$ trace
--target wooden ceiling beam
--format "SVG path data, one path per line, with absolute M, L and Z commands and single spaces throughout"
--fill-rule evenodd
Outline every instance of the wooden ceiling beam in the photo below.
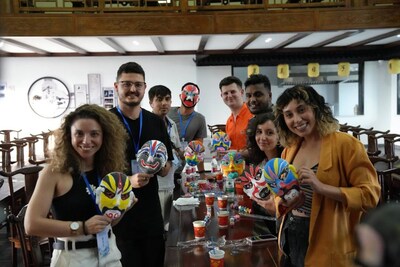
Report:
M 47 38 L 48 40 L 60 45 L 71 50 L 83 55 L 87 55 L 88 53 L 89 52 L 85 50 L 65 40 L 61 38 Z
M 161 41 L 161 38 L 160 37 L 152 36 L 151 39 L 155 46 L 159 54 L 163 54 L 165 53 L 165 49 Z
M 237 46 L 234 50 L 235 53 L 238 52 L 242 51 L 251 43 L 258 38 L 261 34 L 250 34 L 244 41 Z
M 282 42 L 273 48 L 274 49 L 280 49 L 285 47 L 311 34 L 312 33 L 297 33 L 297 34 L 283 42 Z
M 112 38 L 108 37 L 99 37 L 100 40 L 109 46 L 117 52 L 122 55 L 126 54 L 126 50 L 120 45 Z
M 364 31 L 362 30 L 359 30 L 355 31 L 349 31 L 339 35 L 323 41 L 319 43 L 315 44 L 311 46 L 313 48 L 322 47 L 335 42 L 342 40 L 351 36 L 353 36 L 362 32 Z
M 197 53 L 201 53 L 200 54 L 204 52 L 206 45 L 209 39 L 209 36 L 207 35 L 203 35 L 201 38 L 197 51 Z
M 47 55 L 51 54 L 49 52 L 38 48 L 21 42 L 12 39 L 4 38 L 0 38 L 0 42 L 1 41 L 10 45 L 18 47 L 23 49 L 28 50 L 41 55 Z
M 391 31 L 387 33 L 376 36 L 356 43 L 354 43 L 349 47 L 354 47 L 363 45 L 374 42 L 380 40 L 384 39 L 400 34 L 400 29 L 392 31 Z

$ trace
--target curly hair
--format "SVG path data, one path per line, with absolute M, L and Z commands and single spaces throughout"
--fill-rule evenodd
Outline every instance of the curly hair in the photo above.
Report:
M 95 153 L 94 165 L 98 174 L 102 177 L 110 172 L 117 171 L 123 172 L 126 168 L 125 154 L 126 142 L 128 136 L 126 131 L 117 116 L 104 108 L 94 104 L 84 104 L 66 116 L 61 125 L 55 132 L 55 145 L 52 154 L 50 163 L 53 170 L 63 173 L 77 174 L 81 173 L 81 161 L 80 157 L 73 147 L 71 141 L 71 127 L 74 122 L 79 119 L 94 119 L 101 127 L 103 135 L 103 140 L 101 148 Z
M 280 134 L 280 141 L 283 146 L 290 146 L 300 141 L 300 137 L 290 131 L 284 119 L 283 110 L 292 100 L 302 101 L 313 109 L 315 116 L 317 130 L 321 136 L 325 136 L 338 130 L 339 128 L 339 121 L 333 116 L 332 111 L 325 101 L 324 97 L 317 93 L 313 86 L 297 85 L 287 89 L 278 97 L 275 106 L 276 125 Z
M 268 121 L 275 122 L 275 116 L 271 111 L 266 113 L 262 113 L 257 115 L 248 121 L 248 125 L 246 130 L 247 142 L 247 148 L 249 152 L 248 161 L 253 164 L 258 164 L 262 162 L 266 157 L 265 152 L 261 150 L 257 144 L 255 137 L 257 130 L 257 126 L 264 123 Z M 276 147 L 278 155 L 280 155 L 283 149 L 279 144 Z

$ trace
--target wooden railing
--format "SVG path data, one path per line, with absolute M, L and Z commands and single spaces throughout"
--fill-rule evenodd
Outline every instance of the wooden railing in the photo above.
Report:
M 32 14 L 39 13 L 54 13 L 58 14 L 85 13 L 113 13 L 118 12 L 122 13 L 155 12 L 194 12 L 220 10 L 289 10 L 303 8 L 334 8 L 343 7 L 347 8 L 379 6 L 396 5 L 400 5 L 400 0 L 1 0 L 0 8 L 2 13 L 11 14 L 28 13 Z
M 386 28 L 395 28 L 400 27 L 400 0 L 0 0 L 0 35 L 5 36 L 113 36 L 128 35 L 221 34 L 257 33 L 266 32 L 297 32 L 343 30 Z

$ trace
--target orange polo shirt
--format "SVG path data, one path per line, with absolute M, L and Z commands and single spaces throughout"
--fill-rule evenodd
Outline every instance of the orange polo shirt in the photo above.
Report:
M 226 132 L 228 135 L 232 143 L 230 149 L 241 150 L 239 149 L 244 149 L 246 146 L 246 130 L 248 122 L 253 116 L 253 115 L 249 110 L 246 104 L 244 103 L 239 113 L 236 118 L 235 122 L 233 114 L 231 114 L 226 123 Z

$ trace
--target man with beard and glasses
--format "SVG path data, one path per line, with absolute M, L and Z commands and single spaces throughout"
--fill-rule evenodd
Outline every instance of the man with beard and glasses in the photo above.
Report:
M 252 74 L 245 82 L 245 91 L 246 103 L 250 111 L 254 115 L 258 114 L 272 111 L 272 105 L 271 100 L 272 98 L 271 85 L 270 81 L 267 76 L 260 74 Z
M 134 209 L 128 211 L 118 225 L 114 229 L 117 239 L 117 245 L 123 255 L 121 261 L 124 266 L 163 266 L 165 251 L 164 228 L 160 202 L 158 192 L 158 186 L 157 175 L 165 177 L 168 174 L 173 156 L 171 144 L 164 121 L 159 116 L 146 110 L 141 107 L 141 102 L 145 94 L 146 86 L 144 70 L 140 65 L 134 62 L 129 62 L 120 66 L 114 86 L 118 99 L 118 106 L 109 110 L 113 113 L 116 114 L 124 126 L 129 136 L 127 140 L 126 160 L 130 167 L 127 175 L 137 174 L 131 180 L 134 193 L 139 200 Z M 167 148 L 168 160 L 166 166 L 162 168 L 159 172 L 153 175 L 142 173 L 138 170 L 138 164 L 136 160 L 136 154 L 143 144 L 150 140 L 158 140 L 165 144 Z
M 168 116 L 176 123 L 183 148 L 185 148 L 189 142 L 194 140 L 198 140 L 203 143 L 203 139 L 207 136 L 207 131 L 205 117 L 201 114 L 194 110 L 196 105 L 199 101 L 200 89 L 197 85 L 191 82 L 188 82 L 182 86 L 180 97 L 181 101 L 181 106 L 172 108 L 168 114 Z M 205 177 L 204 163 L 200 162 L 197 167 L 198 167 L 198 172 L 203 180 Z M 181 168 L 174 173 L 178 173 L 183 169 Z

